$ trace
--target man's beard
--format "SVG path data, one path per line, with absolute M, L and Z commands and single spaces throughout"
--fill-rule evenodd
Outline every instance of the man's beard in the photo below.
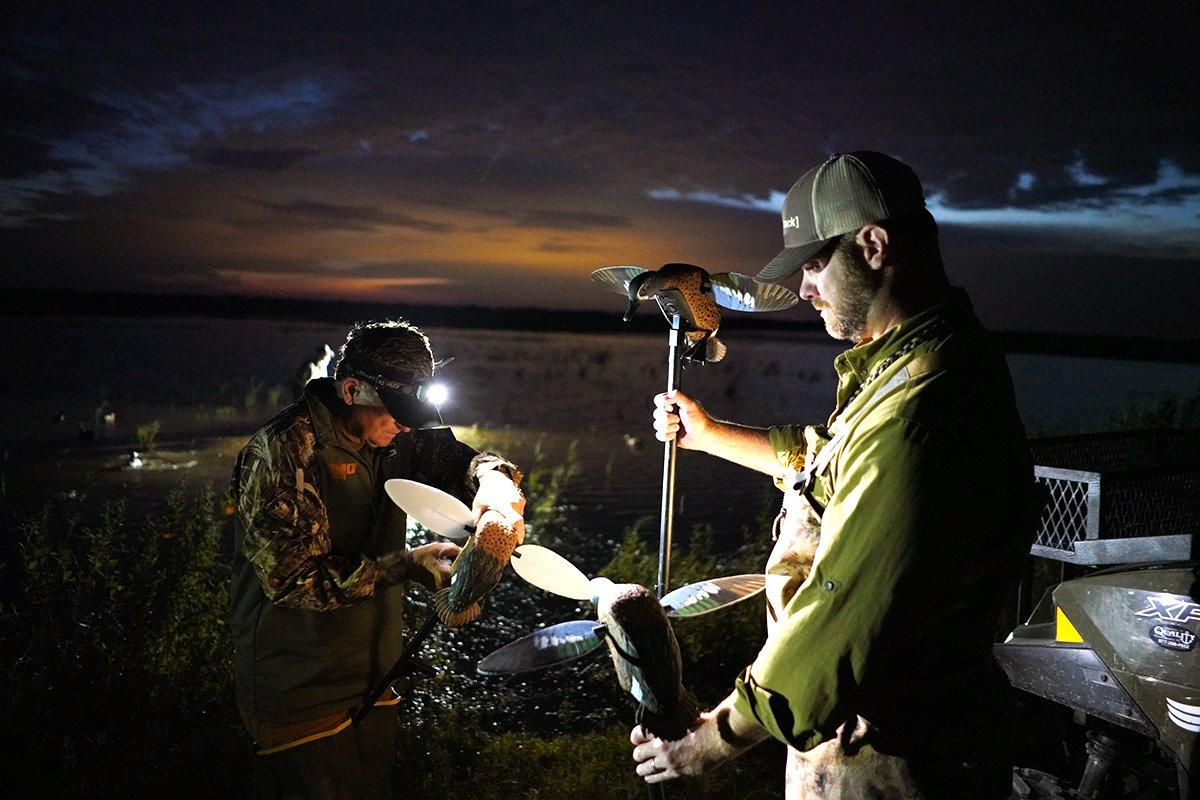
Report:
M 866 330 L 870 308 L 882 280 L 882 273 L 871 268 L 853 236 L 846 236 L 837 246 L 830 262 L 841 261 L 841 271 L 838 278 L 838 306 L 825 303 L 822 308 L 828 309 L 824 320 L 827 333 L 835 339 L 858 343 Z

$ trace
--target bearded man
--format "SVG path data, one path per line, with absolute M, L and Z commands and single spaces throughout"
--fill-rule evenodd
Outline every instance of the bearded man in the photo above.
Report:
M 785 249 L 760 272 L 758 279 L 777 283 L 797 275 L 799 294 L 819 311 L 829 335 L 853 344 L 833 362 L 839 380 L 834 409 L 826 424 L 753 428 L 715 419 L 680 391 L 655 397 L 654 424 L 658 439 L 713 454 L 772 476 L 784 494 L 767 569 L 768 639 L 726 699 L 678 743 L 651 739 L 639 726 L 631 734 L 637 770 L 650 783 L 703 772 L 772 736 L 788 745 L 787 797 L 811 800 L 893 797 L 908 800 L 1008 797 L 1011 787 L 1008 684 L 990 656 L 1000 610 L 1016 582 L 1032 536 L 1033 480 L 1030 459 L 1005 360 L 975 317 L 965 292 L 951 286 L 943 270 L 935 221 L 926 209 L 919 179 L 906 165 L 881 153 L 858 152 L 834 156 L 805 174 L 787 193 L 782 212 Z

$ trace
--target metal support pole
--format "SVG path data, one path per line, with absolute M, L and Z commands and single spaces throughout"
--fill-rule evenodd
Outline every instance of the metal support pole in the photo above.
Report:
M 673 439 L 665 444 L 664 451 L 660 521 L 659 553 L 656 593 L 660 598 L 668 591 L 670 576 L 670 557 L 672 544 L 677 442 Z M 669 339 L 669 351 L 667 385 L 667 392 L 673 391 L 679 388 L 679 373 L 681 357 L 680 340 L 681 315 L 673 314 Z
M 664 449 L 658 566 L 656 589 L 657 596 L 662 597 L 669 590 L 670 572 L 670 558 L 672 545 L 677 442 L 673 439 L 666 443 Z M 671 321 L 671 329 L 669 335 L 669 348 L 667 386 L 668 393 L 679 388 L 679 374 L 681 363 L 680 333 L 681 315 L 673 314 Z M 654 784 L 647 787 L 649 800 L 665 800 L 665 791 L 662 784 Z
M 369 692 L 364 701 L 351 717 L 352 724 L 356 726 L 365 718 L 379 698 L 404 672 L 413 666 L 416 654 L 425 640 L 433 630 L 439 618 L 432 610 L 421 626 L 405 645 L 397 660 L 389 670 Z

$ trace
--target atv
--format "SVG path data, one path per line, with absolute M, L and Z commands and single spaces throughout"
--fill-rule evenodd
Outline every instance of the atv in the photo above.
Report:
M 1048 495 L 1030 554 L 1057 564 L 1058 579 L 1029 617 L 995 648 L 995 656 L 1014 687 L 1039 699 L 1040 708 L 1053 710 L 1068 775 L 1027 767 L 1015 769 L 1013 799 L 1074 798 L 1082 800 L 1186 800 L 1194 798 L 1200 749 L 1200 552 L 1200 436 L 1180 431 L 1154 430 L 1032 440 L 1036 478 Z M 1023 605 L 1027 609 L 1034 572 L 1029 570 L 1023 583 Z

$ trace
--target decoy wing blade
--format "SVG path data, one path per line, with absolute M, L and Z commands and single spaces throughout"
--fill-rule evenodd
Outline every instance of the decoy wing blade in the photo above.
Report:
M 668 593 L 661 598 L 661 603 L 670 617 L 692 617 L 705 614 L 750 598 L 762 591 L 765 586 L 765 576 L 761 574 L 745 574 L 702 581 L 685 586 Z
M 518 674 L 533 671 L 579 658 L 591 652 L 601 645 L 603 639 L 597 633 L 597 622 L 589 620 L 576 620 L 553 625 L 534 632 L 494 651 L 478 663 L 477 670 L 482 675 Z
M 590 600 L 592 596 L 589 580 L 575 565 L 553 551 L 537 545 L 521 545 L 516 548 L 510 561 L 515 572 L 528 583 L 551 593 L 577 600 Z
M 458 499 L 437 488 L 407 479 L 388 479 L 383 487 L 391 500 L 417 522 L 440 536 L 457 541 L 464 541 L 472 533 L 474 520 L 471 510 Z
M 714 297 L 718 305 L 733 310 L 748 312 L 766 312 L 787 309 L 797 304 L 799 300 L 798 296 L 785 286 L 761 282 L 747 275 L 736 273 L 718 273 L 710 276 Z
M 590 274 L 590 278 L 594 283 L 603 288 L 628 297 L 628 289 L 630 281 L 638 275 L 647 271 L 643 268 L 634 266 L 613 266 L 596 270 Z

